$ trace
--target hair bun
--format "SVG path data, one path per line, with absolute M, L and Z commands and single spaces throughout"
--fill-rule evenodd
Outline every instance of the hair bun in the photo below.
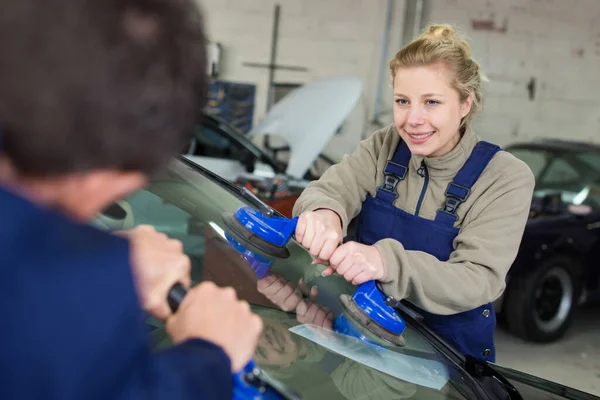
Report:
M 444 25 L 433 25 L 429 27 L 429 28 L 426 34 L 429 38 L 438 39 L 443 39 L 450 40 L 454 38 L 454 30 L 450 26 Z
M 471 57 L 471 50 L 469 45 L 466 41 L 451 25 L 443 24 L 435 24 L 429 26 L 426 30 L 421 36 L 421 38 L 431 41 L 451 42 L 451 44 L 460 47 L 467 57 Z

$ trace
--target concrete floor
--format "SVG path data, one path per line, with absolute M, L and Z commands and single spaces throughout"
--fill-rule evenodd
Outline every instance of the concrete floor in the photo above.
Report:
M 538 344 L 526 342 L 511 335 L 505 326 L 500 325 L 496 331 L 495 338 L 497 349 L 497 364 L 512 368 L 575 388 L 596 395 L 600 396 L 600 306 L 594 305 L 582 309 L 568 334 L 559 341 L 551 344 Z

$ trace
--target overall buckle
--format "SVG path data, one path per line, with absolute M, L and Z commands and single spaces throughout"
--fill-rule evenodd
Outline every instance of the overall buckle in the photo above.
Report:
M 407 167 L 396 163 L 390 160 L 386 164 L 384 171 L 384 181 L 382 185 L 377 188 L 377 191 L 383 191 L 384 198 L 389 199 L 391 194 L 394 200 L 398 197 L 397 188 L 398 183 L 406 177 Z
M 451 182 L 448 186 L 445 192 L 446 200 L 444 206 L 440 211 L 444 213 L 455 217 L 455 221 L 458 217 L 456 214 L 457 209 L 461 203 L 463 203 L 470 194 L 470 188 Z
M 377 197 L 387 202 L 392 202 L 396 200 L 398 196 L 396 188 L 397 185 L 401 179 L 394 174 L 390 174 L 386 173 L 384 179 L 384 183 L 377 188 L 377 193 L 376 197 Z
M 447 197 L 443 210 L 445 212 L 450 214 L 455 215 L 458 207 L 462 202 L 460 199 L 453 197 Z
M 401 179 L 397 176 L 392 174 L 385 174 L 385 179 L 383 184 L 381 187 L 381 189 L 387 192 L 394 193 L 397 185 Z
M 445 196 L 448 197 L 453 197 L 459 200 L 461 201 L 459 202 L 464 202 L 469 195 L 470 193 L 470 188 L 457 184 L 453 182 L 450 182 L 445 192 Z

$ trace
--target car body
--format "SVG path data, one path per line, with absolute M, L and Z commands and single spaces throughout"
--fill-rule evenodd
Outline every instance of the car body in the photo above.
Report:
M 215 115 L 204 112 L 199 119 L 194 134 L 186 148 L 182 151 L 182 155 L 230 181 L 235 181 L 238 177 L 253 174 L 260 177 L 273 177 L 277 175 L 285 175 L 285 164 L 277 160 L 265 151 L 257 146 L 246 136 L 226 121 Z
M 268 207 L 248 191 L 181 157 L 170 164 L 165 172 L 151 181 L 145 188 L 114 204 L 98 215 L 92 223 L 101 229 L 110 230 L 128 229 L 141 224 L 149 224 L 169 236 L 180 240 L 192 263 L 192 280 L 194 284 L 208 279 L 220 286 L 233 286 L 241 299 L 248 301 L 253 311 L 263 318 L 264 329 L 253 358 L 265 376 L 285 392 L 294 393 L 305 399 L 381 399 L 402 398 L 425 399 L 568 399 L 597 398 L 567 387 L 489 363 L 483 363 L 460 354 L 426 327 L 408 303 L 399 304 L 397 309 L 408 325 L 403 335 L 407 344 L 403 347 L 391 345 L 379 346 L 331 331 L 330 323 L 340 311 L 340 294 L 352 294 L 356 288 L 339 276 L 322 277 L 322 265 L 312 264 L 312 256 L 292 238 L 287 245 L 289 257 L 275 259 L 265 274 L 248 262 L 247 254 L 233 247 L 222 215 L 244 206 L 262 209 Z M 161 349 L 172 344 L 161 322 L 148 317 L 149 339 L 154 349 Z M 296 307 L 270 298 L 265 290 L 277 281 L 290 290 L 284 297 L 288 300 L 293 294 L 299 301 Z
M 534 174 L 536 182 L 530 215 L 518 254 L 508 274 L 507 288 L 503 296 L 496 302 L 497 310 L 502 313 L 511 331 L 524 339 L 540 342 L 549 342 L 559 339 L 568 329 L 579 305 L 597 298 L 600 280 L 600 200 L 600 146 L 580 142 L 557 140 L 542 140 L 508 145 L 505 149 L 528 164 Z
M 228 123 L 215 115 L 203 114 L 197 124 L 194 135 L 182 153 L 184 157 L 199 164 L 233 183 L 249 189 L 259 198 L 286 216 L 291 217 L 294 204 L 310 180 L 306 179 L 296 179 L 286 174 L 286 165 L 254 144 L 250 139 Z
M 208 115 L 201 121 L 194 137 L 183 153 L 188 158 L 230 181 L 235 181 L 240 175 L 254 174 L 259 177 L 271 178 L 277 175 L 284 175 L 289 179 L 302 180 L 311 177 L 310 168 L 319 157 L 328 159 L 321 153 L 356 106 L 362 91 L 362 79 L 355 77 L 332 77 L 312 82 L 293 90 L 270 109 L 264 117 L 247 134 L 243 134 L 216 115 Z M 278 161 L 278 152 L 287 154 L 285 161 Z M 259 148 L 258 143 L 265 149 Z

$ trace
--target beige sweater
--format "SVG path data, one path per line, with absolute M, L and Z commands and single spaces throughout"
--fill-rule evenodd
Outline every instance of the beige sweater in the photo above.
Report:
M 497 299 L 504 292 L 506 275 L 517 254 L 527 220 L 535 183 L 533 174 L 526 164 L 509 153 L 502 151 L 495 155 L 474 185 L 467 200 L 459 206 L 456 226 L 460 231 L 454 242 L 454 250 L 446 263 L 425 252 L 405 250 L 401 243 L 393 239 L 384 239 L 374 244 L 382 254 L 387 275 L 381 282 L 385 293 L 397 299 L 405 299 L 426 310 L 438 314 L 451 314 L 469 310 Z M 376 188 L 382 184 L 385 164 L 392 156 L 400 140 L 399 134 L 394 126 L 390 125 L 361 142 L 355 151 L 327 170 L 319 180 L 311 182 L 295 204 L 293 215 L 320 208 L 328 208 L 338 213 L 343 221 L 343 231 L 345 237 L 349 221 L 358 215 L 367 194 L 375 196 Z M 417 173 L 423 159 L 429 171 L 429 182 L 418 217 L 434 220 L 437 211 L 445 202 L 444 193 L 448 185 L 467 159 L 479 138 L 468 129 L 456 147 L 446 155 L 433 158 L 412 155 L 406 178 L 397 185 L 398 195 L 394 205 L 414 215 L 424 181 Z

